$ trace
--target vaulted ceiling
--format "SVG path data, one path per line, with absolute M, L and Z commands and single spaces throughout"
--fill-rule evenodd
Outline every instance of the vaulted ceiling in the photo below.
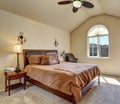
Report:
M 81 6 L 78 11 L 79 12 L 73 13 L 72 10 L 73 5 L 71 4 L 63 5 L 61 6 L 56 3 L 63 0 L 0 0 L 0 9 L 2 9 L 9 12 L 22 16 L 32 19 L 36 21 L 40 22 L 56 27 L 70 32 L 72 31 L 82 23 L 89 18 L 89 17 L 98 15 L 103 14 L 107 14 L 120 17 L 120 0 L 86 0 L 84 1 L 88 1 L 94 4 L 95 7 L 91 9 L 86 8 Z

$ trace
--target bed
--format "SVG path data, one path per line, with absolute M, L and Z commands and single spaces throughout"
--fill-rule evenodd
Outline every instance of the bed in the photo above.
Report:
M 100 83 L 100 72 L 99 68 L 95 65 L 94 64 L 80 63 L 59 62 L 56 64 L 47 65 L 45 64 L 40 65 L 39 63 L 35 64 L 31 64 L 30 59 L 29 61 L 28 57 L 33 56 L 37 56 L 37 58 L 43 56 L 51 56 L 57 59 L 58 59 L 58 54 L 57 50 L 45 50 L 25 49 L 23 50 L 24 60 L 24 71 L 28 72 L 27 73 L 26 80 L 31 83 L 40 87 L 54 94 L 71 102 L 73 103 L 71 104 L 77 104 L 75 103 L 79 102 L 82 97 L 89 89 L 93 85 L 94 81 L 95 78 L 98 77 L 98 83 Z

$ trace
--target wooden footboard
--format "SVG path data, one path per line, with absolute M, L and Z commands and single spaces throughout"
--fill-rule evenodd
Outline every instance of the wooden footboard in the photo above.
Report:
M 76 103 L 75 99 L 73 95 L 69 95 L 54 89 L 49 87 L 49 86 L 44 85 L 38 81 L 35 80 L 30 78 L 29 76 L 26 76 L 26 81 L 27 81 L 43 89 L 48 91 L 49 92 L 54 94 L 70 102 L 73 104 L 77 104 L 77 101 Z M 95 81 L 94 80 L 92 81 L 85 86 L 81 91 L 82 92 L 82 96 L 91 88 Z M 98 75 L 98 84 L 100 84 L 100 75 Z
M 52 93 L 58 96 L 71 102 L 73 102 L 74 98 L 71 94 L 71 96 L 61 92 L 49 87 L 49 86 L 44 85 L 38 81 L 35 80 L 30 78 L 27 76 L 26 77 L 26 81 L 27 81 L 45 90 L 47 90 L 47 91 Z

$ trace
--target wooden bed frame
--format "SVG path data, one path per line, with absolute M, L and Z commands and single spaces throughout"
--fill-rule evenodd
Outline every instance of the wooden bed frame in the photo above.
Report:
M 32 79 L 28 76 L 26 76 L 26 80 L 31 83 L 38 86 L 43 89 L 48 91 L 62 98 L 71 102 L 73 103 L 71 104 L 77 104 L 73 95 L 68 95 L 64 93 L 49 87 L 49 86 L 44 85 L 41 83 L 33 79 Z M 35 55 L 50 54 L 57 54 L 58 56 L 58 51 L 56 50 L 44 50 L 30 49 L 25 49 L 23 50 L 24 62 L 24 67 L 29 64 L 27 57 L 30 55 Z M 85 86 L 81 91 L 82 92 L 82 96 L 90 89 L 95 81 L 94 80 L 92 81 Z M 100 75 L 98 75 L 98 84 L 100 84 Z

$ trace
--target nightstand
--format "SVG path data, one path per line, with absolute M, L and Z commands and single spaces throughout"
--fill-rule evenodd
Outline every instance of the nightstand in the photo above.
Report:
M 26 75 L 26 72 L 20 71 L 22 72 L 5 72 L 5 91 L 9 90 L 8 91 L 8 95 L 10 96 L 10 90 L 20 87 L 22 87 L 23 85 L 25 91 L 26 81 L 26 77 L 25 79 Z M 11 80 L 16 80 L 19 79 L 20 81 L 19 83 L 11 84 L 10 85 Z M 21 78 L 23 78 L 23 84 L 21 81 Z

